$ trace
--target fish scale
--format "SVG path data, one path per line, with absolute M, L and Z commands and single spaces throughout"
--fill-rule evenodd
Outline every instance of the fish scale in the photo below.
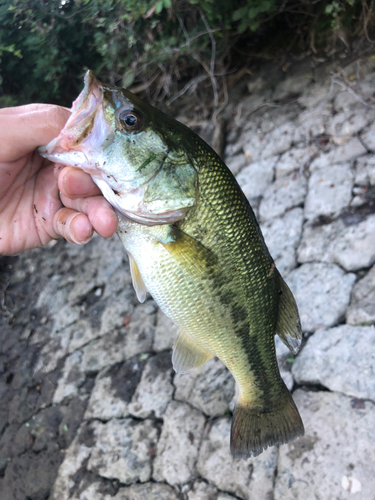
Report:
M 268 272 L 273 259 L 264 250 L 264 244 L 251 209 L 235 181 L 223 163 L 210 154 L 196 160 L 202 165 L 199 171 L 199 177 L 202 192 L 209 194 L 199 199 L 196 218 L 202 218 L 202 212 L 208 214 L 209 233 L 224 232 L 226 239 L 221 243 L 216 243 L 213 250 L 218 255 L 218 259 L 230 273 L 235 269 L 240 278 L 240 284 L 246 292 L 243 300 L 233 300 L 239 292 L 239 285 L 238 280 L 233 281 L 226 287 L 233 295 L 232 301 L 246 304 L 247 320 L 241 332 L 239 328 L 238 316 L 233 318 L 235 336 L 242 333 L 245 348 L 250 354 L 250 367 L 258 380 L 260 373 L 268 372 L 267 366 L 270 366 L 269 355 L 265 363 L 260 363 L 262 356 L 253 352 L 256 347 L 251 348 L 250 335 L 259 336 L 261 343 L 268 343 L 272 353 L 273 348 L 274 326 L 276 318 L 271 313 L 274 309 L 271 297 L 268 302 L 265 294 L 260 292 L 262 286 L 274 288 L 274 283 L 269 283 Z M 240 386 L 244 386 L 248 377 L 247 370 L 238 371 L 231 365 L 230 369 Z M 194 221 L 189 218 L 181 224 L 181 228 L 189 234 L 189 226 L 194 227 Z M 272 377 L 276 383 L 280 378 L 276 363 L 271 363 Z M 219 206 L 213 217 L 211 207 Z M 204 245 L 209 247 L 209 241 L 201 241 Z M 225 355 L 218 356 L 225 362 Z M 223 191 L 227 194 L 224 200 L 222 195 Z M 231 342 L 230 335 L 227 341 Z M 230 304 L 226 298 L 225 303 Z
M 85 88 L 73 105 L 72 116 L 59 136 L 41 150 L 41 154 L 54 161 L 77 166 L 90 173 L 108 201 L 116 208 L 119 219 L 118 234 L 128 253 L 134 286 L 140 300 L 145 300 L 146 288 L 164 312 L 177 325 L 179 332 L 171 360 L 176 371 L 185 372 L 200 366 L 213 356 L 217 356 L 230 370 L 237 383 L 238 397 L 232 420 L 231 451 L 236 458 L 256 455 L 269 446 L 287 442 L 304 433 L 303 425 L 296 406 L 279 373 L 276 357 L 274 339 L 276 333 L 293 352 L 297 351 L 302 336 L 297 308 L 292 294 L 277 270 L 269 253 L 252 209 L 232 174 L 217 154 L 201 139 L 186 127 L 144 102 L 126 90 L 103 85 L 89 71 L 85 78 Z

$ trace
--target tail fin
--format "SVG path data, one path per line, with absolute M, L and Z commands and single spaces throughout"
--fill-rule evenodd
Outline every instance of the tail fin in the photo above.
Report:
M 247 404 L 245 404 L 239 400 L 233 414 L 231 433 L 231 442 L 230 446 L 232 455 L 237 458 L 245 458 L 258 455 L 269 446 L 286 443 L 304 434 L 304 427 L 297 408 L 289 392 L 284 392 L 281 397 L 281 404 L 276 408 L 269 411 L 263 410 L 258 411 Z

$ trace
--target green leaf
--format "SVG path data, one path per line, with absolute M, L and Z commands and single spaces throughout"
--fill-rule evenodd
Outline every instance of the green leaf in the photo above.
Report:
M 238 21 L 242 19 L 247 14 L 248 8 L 246 5 L 245 7 L 243 7 L 234 11 L 232 15 L 232 20 L 234 21 Z
M 130 87 L 134 81 L 135 77 L 135 73 L 133 71 L 129 70 L 127 70 L 122 79 L 122 86 L 126 88 Z
M 160 0 L 156 6 L 155 11 L 156 14 L 160 14 L 160 13 L 163 9 L 164 5 L 163 0 Z

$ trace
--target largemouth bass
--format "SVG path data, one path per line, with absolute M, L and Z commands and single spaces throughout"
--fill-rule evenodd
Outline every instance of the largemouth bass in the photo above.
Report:
M 271 445 L 285 443 L 305 433 L 302 422 L 293 400 L 280 375 L 276 359 L 274 339 L 276 333 L 295 354 L 301 341 L 301 327 L 297 308 L 293 295 L 279 273 L 267 248 L 252 209 L 232 174 L 217 154 L 192 131 L 126 90 L 103 84 L 90 71 L 86 74 L 84 89 L 73 104 L 71 116 L 58 137 L 39 150 L 40 154 L 52 161 L 81 168 L 90 175 L 117 212 L 119 220 L 118 234 L 128 253 L 134 287 L 140 301 L 145 301 L 147 289 L 163 311 L 177 325 L 179 332 L 173 351 L 172 360 L 175 372 L 186 372 L 201 365 L 214 356 L 218 357 L 231 372 L 237 383 L 237 403 L 233 414 L 231 434 L 231 452 L 236 457 L 256 456 Z

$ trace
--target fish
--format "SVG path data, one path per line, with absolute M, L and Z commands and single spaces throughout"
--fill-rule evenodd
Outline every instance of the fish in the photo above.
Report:
M 148 291 L 161 309 L 177 325 L 178 333 L 172 353 L 172 363 L 176 372 L 185 373 L 200 366 L 213 357 L 219 358 L 233 375 L 236 383 L 237 397 L 232 419 L 230 445 L 232 455 L 237 458 L 256 456 L 271 446 L 286 443 L 304 434 L 304 427 L 300 415 L 291 395 L 280 375 L 275 350 L 276 334 L 294 354 L 298 352 L 302 337 L 298 308 L 292 293 L 279 272 L 269 252 L 251 206 L 225 163 L 202 139 L 187 127 L 125 89 L 101 83 L 89 70 L 85 76 L 83 90 L 73 104 L 70 117 L 58 137 L 38 149 L 40 154 L 51 161 L 79 168 L 88 173 L 117 213 L 119 221 L 117 233 L 128 254 L 133 284 L 138 300 L 143 303 Z

